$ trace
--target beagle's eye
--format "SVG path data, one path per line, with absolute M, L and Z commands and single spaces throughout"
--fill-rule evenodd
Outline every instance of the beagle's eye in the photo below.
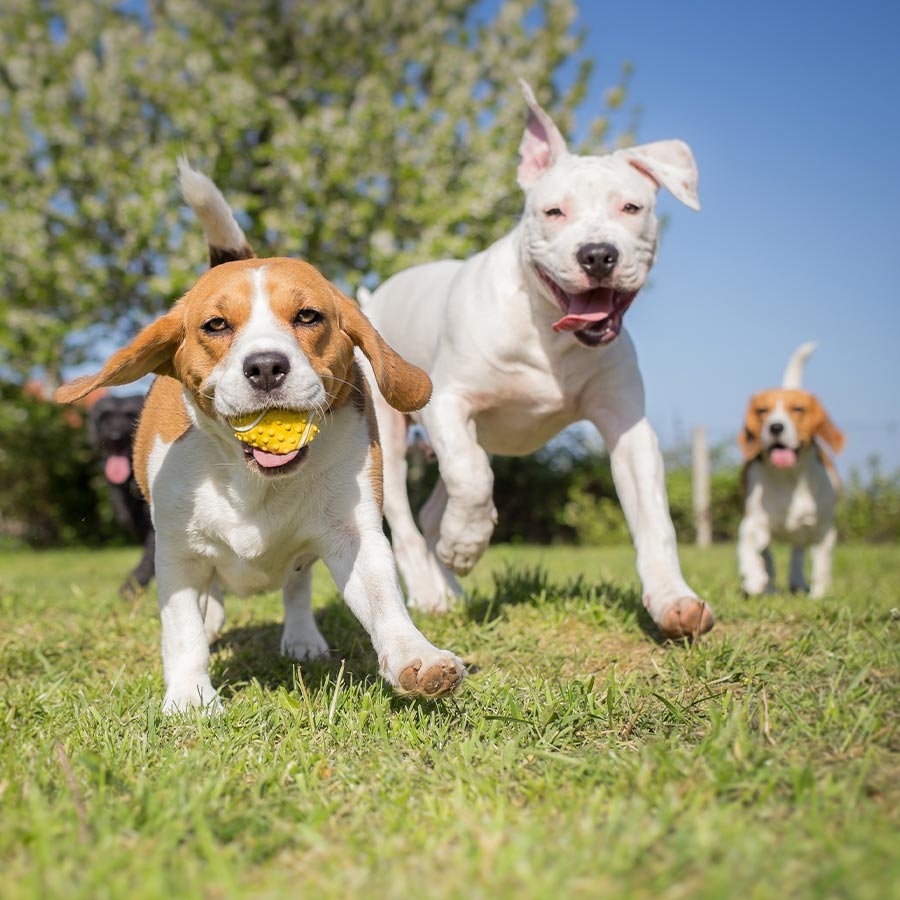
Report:
M 623 205 L 622 211 L 628 214 L 634 215 L 641 211 L 642 207 L 636 204 L 628 202 Z
M 791 408 L 791 412 L 798 415 L 803 415 L 806 411 L 805 407 L 799 406 L 794 406 Z
M 298 311 L 295 316 L 293 322 L 293 326 L 308 326 L 316 324 L 323 320 L 323 315 L 317 310 L 310 308 L 305 308 Z
M 544 211 L 545 216 L 549 218 L 556 218 L 563 217 L 564 215 L 561 209 L 554 207 Z
M 769 413 L 769 407 L 759 407 L 755 409 L 755 413 L 758 417 L 762 418 Z
M 221 317 L 213 317 L 208 320 L 201 326 L 201 330 L 208 334 L 214 335 L 226 333 L 231 331 L 231 327 L 227 321 Z

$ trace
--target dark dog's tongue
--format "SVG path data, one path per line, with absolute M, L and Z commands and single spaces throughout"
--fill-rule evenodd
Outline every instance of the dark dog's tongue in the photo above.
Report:
M 616 292 L 607 288 L 598 288 L 579 294 L 565 294 L 569 302 L 567 314 L 552 325 L 554 332 L 569 331 L 577 331 L 610 317 L 615 311 Z
M 120 485 L 128 481 L 131 472 L 131 468 L 129 460 L 127 456 L 115 455 L 107 458 L 104 468 L 105 476 L 108 481 L 113 484 Z

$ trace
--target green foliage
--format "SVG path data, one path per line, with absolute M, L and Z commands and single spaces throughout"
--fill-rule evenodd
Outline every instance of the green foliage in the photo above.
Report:
M 528 898 L 851 898 L 879 900 L 896 897 L 900 877 L 900 621 L 890 614 L 900 590 L 900 551 L 890 547 L 837 548 L 834 596 L 818 602 L 787 595 L 746 602 L 739 593 L 732 548 L 683 551 L 684 574 L 714 602 L 720 625 L 694 646 L 656 644 L 641 605 L 630 548 L 607 549 L 495 547 L 467 584 L 472 600 L 444 616 L 417 618 L 428 637 L 461 653 L 473 670 L 459 694 L 441 703 L 415 703 L 396 697 L 377 679 L 375 654 L 321 566 L 313 571 L 316 618 L 335 651 L 333 661 L 296 667 L 278 655 L 281 600 L 273 593 L 242 602 L 228 598 L 230 622 L 212 654 L 212 676 L 227 705 L 220 718 L 161 716 L 162 676 L 156 599 L 124 605 L 115 590 L 137 551 L 19 553 L 0 557 L 0 860 L 3 900 L 311 897 Z
M 505 233 L 522 206 L 514 175 L 517 147 L 526 116 L 516 77 L 528 78 L 565 132 L 571 131 L 574 108 L 584 97 L 590 62 L 579 63 L 565 92 L 554 87 L 554 77 L 581 45 L 575 0 L 505 0 L 489 18 L 478 0 L 366 0 L 356 3 L 248 3 L 237 0 L 155 0 L 143 4 L 110 0 L 6 0 L 0 10 L 0 239 L 6 255 L 0 278 L 0 372 L 26 372 L 39 365 L 57 377 L 62 367 L 105 352 L 187 288 L 207 256 L 199 226 L 177 196 L 174 159 L 183 152 L 223 188 L 261 254 L 300 255 L 351 289 L 424 259 L 468 255 Z M 586 123 L 597 151 L 610 123 L 602 116 Z M 607 105 L 619 107 L 628 71 Z
M 69 543 L 92 544 L 107 541 L 116 534 L 96 455 L 88 440 L 82 412 L 37 398 L 17 385 L 0 382 L 0 536 L 6 540 L 22 540 L 34 546 L 56 545 Z
M 874 542 L 900 542 L 900 470 L 888 475 L 881 471 L 877 458 L 873 458 L 869 463 L 865 479 L 857 469 L 852 472 L 848 482 L 844 487 L 837 513 L 837 526 L 839 535 L 846 540 L 864 540 Z

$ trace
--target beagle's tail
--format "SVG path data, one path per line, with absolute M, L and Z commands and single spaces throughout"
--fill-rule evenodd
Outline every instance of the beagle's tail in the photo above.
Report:
M 361 285 L 357 290 L 356 295 L 356 299 L 361 309 L 365 310 L 372 297 L 372 292 L 367 288 Z
M 782 389 L 801 389 L 803 376 L 805 365 L 808 359 L 817 347 L 817 342 L 807 342 L 798 347 L 794 352 L 785 368 L 782 380 Z
M 196 214 L 204 229 L 209 249 L 210 268 L 229 261 L 255 258 L 255 254 L 222 194 L 211 179 L 192 168 L 185 156 L 179 156 L 177 162 L 179 182 L 183 198 Z

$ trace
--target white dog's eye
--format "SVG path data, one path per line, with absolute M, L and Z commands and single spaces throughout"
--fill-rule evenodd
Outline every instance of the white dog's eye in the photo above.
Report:
M 631 202 L 623 204 L 622 211 L 629 214 L 635 214 L 641 211 L 642 207 Z
M 545 216 L 551 218 L 555 218 L 562 217 L 564 214 L 560 208 L 550 208 L 544 212 Z
M 305 308 L 298 311 L 295 316 L 293 322 L 294 326 L 303 325 L 311 325 L 315 324 L 323 319 L 322 314 L 317 310 L 310 308 Z
M 213 317 L 205 322 L 201 327 L 204 332 L 208 334 L 222 334 L 231 331 L 231 327 L 227 321 L 221 317 Z

